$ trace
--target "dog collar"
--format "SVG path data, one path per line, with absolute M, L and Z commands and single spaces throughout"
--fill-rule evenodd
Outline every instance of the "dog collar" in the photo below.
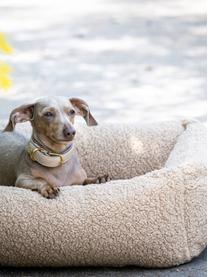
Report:
M 32 161 L 38 162 L 40 164 L 46 167 L 50 167 L 52 168 L 60 166 L 70 160 L 73 154 L 74 150 L 73 144 L 62 153 L 60 154 L 51 152 L 46 150 L 31 139 L 28 144 L 26 148 L 26 150 L 30 157 Z

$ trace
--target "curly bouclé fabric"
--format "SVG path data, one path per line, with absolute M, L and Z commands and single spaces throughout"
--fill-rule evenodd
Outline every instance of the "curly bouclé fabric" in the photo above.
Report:
M 103 125 L 91 128 L 80 127 L 78 131 L 76 146 L 82 164 L 89 176 L 96 176 L 107 172 L 113 180 L 105 184 L 98 185 L 63 187 L 59 197 L 54 200 L 45 199 L 37 193 L 32 191 L 13 187 L 0 186 L 0 264 L 16 266 L 60 266 L 109 265 L 114 266 L 135 265 L 147 267 L 166 267 L 180 264 L 189 261 L 194 257 L 200 254 L 206 245 L 206 139 L 206 129 L 201 123 L 168 122 L 146 125 Z

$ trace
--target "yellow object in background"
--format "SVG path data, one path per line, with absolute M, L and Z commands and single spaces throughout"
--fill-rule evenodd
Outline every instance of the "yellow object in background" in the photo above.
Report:
M 11 54 L 13 51 L 12 47 L 10 46 L 4 34 L 2 33 L 0 33 L 0 50 L 5 53 L 7 54 Z
M 12 80 L 11 80 L 9 75 L 11 71 L 11 67 L 8 65 L 0 61 L 0 88 L 7 89 L 12 86 Z M 6 39 L 5 35 L 2 33 L 0 33 L 0 52 L 2 52 L 6 54 L 11 54 L 13 51 L 12 47 L 11 47 Z
M 10 79 L 9 75 L 11 71 L 11 67 L 8 65 L 4 63 L 1 63 L 0 61 L 0 88 L 8 89 L 12 84 L 12 80 Z

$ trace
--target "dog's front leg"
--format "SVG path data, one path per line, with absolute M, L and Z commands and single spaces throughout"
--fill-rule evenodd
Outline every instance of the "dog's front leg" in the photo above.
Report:
M 37 191 L 44 197 L 51 199 L 55 198 L 58 194 L 59 192 L 59 188 L 46 182 L 45 180 L 41 178 L 37 178 L 30 175 L 22 174 L 17 178 L 15 185 L 16 187 L 28 189 L 35 191 Z
M 98 184 L 105 183 L 109 181 L 110 181 L 109 175 L 107 174 L 105 174 L 105 175 L 97 177 L 89 178 L 85 179 L 85 182 L 84 180 L 83 185 L 94 184 Z

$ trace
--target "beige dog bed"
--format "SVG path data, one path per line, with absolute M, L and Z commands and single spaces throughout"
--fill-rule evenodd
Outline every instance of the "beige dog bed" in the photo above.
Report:
M 166 267 L 180 264 L 189 261 L 200 253 L 206 247 L 206 169 L 205 138 L 206 132 L 204 126 L 199 123 L 166 122 L 149 125 L 108 125 L 89 128 L 81 126 L 78 131 L 76 144 L 81 162 L 89 176 L 96 176 L 107 172 L 114 181 L 99 185 L 65 187 L 61 188 L 60 196 L 54 200 L 45 199 L 37 193 L 32 191 L 13 187 L 0 186 L 0 264 L 16 266 L 64 266 L 107 265 L 114 266 L 135 265 L 147 267 Z

